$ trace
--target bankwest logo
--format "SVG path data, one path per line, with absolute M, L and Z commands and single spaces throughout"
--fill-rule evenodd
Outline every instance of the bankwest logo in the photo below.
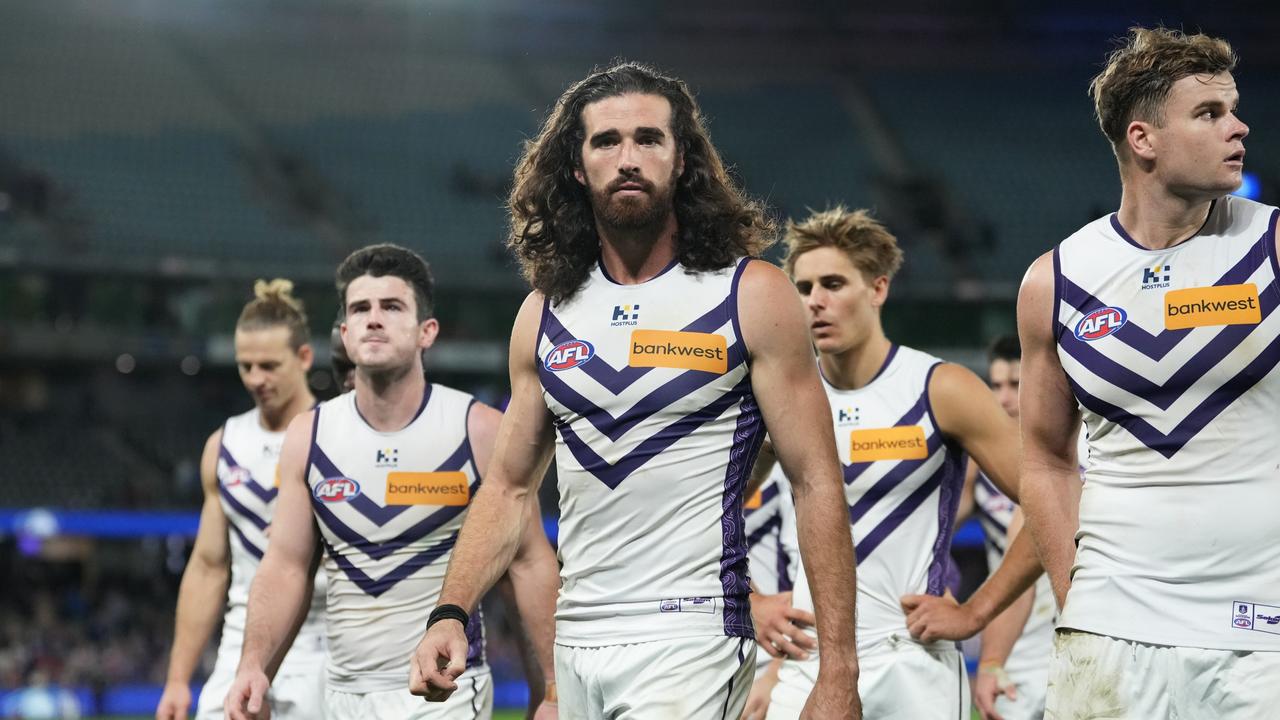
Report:
M 674 331 L 634 330 L 631 335 L 629 365 L 633 367 L 659 367 L 697 370 L 722 374 L 728 371 L 726 338 L 719 334 Z
M 1253 283 L 1238 285 L 1201 287 L 1170 291 L 1165 294 L 1164 303 L 1165 327 L 1170 330 L 1209 326 L 1256 324 L 1262 321 L 1257 288 Z
M 1170 277 L 1171 265 L 1166 265 L 1158 264 L 1151 268 L 1144 268 L 1141 289 L 1145 290 L 1148 289 L 1167 288 L 1170 284 Z
M 854 463 L 884 460 L 901 460 L 924 459 L 929 456 L 923 428 L 917 425 L 851 431 L 850 450 L 850 462 Z
M 633 326 L 638 324 L 640 306 L 638 305 L 614 305 L 610 326 Z
M 468 504 L 470 496 L 466 473 L 459 471 L 450 472 L 392 472 L 387 474 L 386 505 L 391 506 L 420 505 L 463 506 Z

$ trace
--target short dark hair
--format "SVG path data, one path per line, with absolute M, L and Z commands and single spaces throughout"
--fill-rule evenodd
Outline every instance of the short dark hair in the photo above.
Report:
M 992 363 L 998 360 L 1013 362 L 1021 360 L 1021 349 L 1019 337 L 1015 335 L 1004 335 L 996 338 L 991 344 L 988 351 L 988 362 Z
M 419 323 L 433 317 L 434 308 L 433 297 L 434 284 L 428 263 L 419 255 L 411 250 L 392 244 L 378 244 L 365 247 L 351 253 L 339 266 L 336 272 L 336 285 L 341 313 L 346 314 L 346 292 L 351 282 L 365 275 L 376 277 L 391 276 L 400 278 L 413 288 Z
M 1109 56 L 1105 68 L 1090 82 L 1089 93 L 1095 104 L 1095 111 L 1100 126 L 1120 158 L 1129 124 L 1134 120 L 1146 121 L 1162 127 L 1164 121 L 1164 107 L 1173 84 L 1185 77 L 1202 74 L 1215 75 L 1233 70 L 1237 62 L 1237 55 L 1225 40 L 1201 34 L 1188 35 L 1178 30 L 1160 27 L 1153 29 L 1135 27 L 1130 29 L 1127 39 Z

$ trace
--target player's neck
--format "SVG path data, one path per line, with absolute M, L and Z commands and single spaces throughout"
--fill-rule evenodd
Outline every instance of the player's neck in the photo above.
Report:
M 676 243 L 677 225 L 674 210 L 661 226 L 629 232 L 598 227 L 598 231 L 601 241 L 601 263 L 607 275 L 619 284 L 640 284 L 655 277 L 668 267 L 676 257 Z
M 1204 224 L 1213 203 L 1213 198 L 1186 198 L 1173 194 L 1166 186 L 1152 182 L 1125 183 L 1120 207 L 1117 213 L 1119 223 L 1134 241 L 1143 247 L 1154 250 L 1167 248 L 1182 242 L 1195 235 Z
M 830 385 L 841 390 L 855 390 L 864 387 L 872 381 L 882 370 L 892 348 L 892 344 L 884 334 L 882 329 L 877 328 L 875 333 L 863 343 L 839 353 L 820 354 L 819 363 L 824 377 Z
M 355 403 L 361 417 L 374 429 L 380 432 L 395 432 L 403 429 L 415 418 L 422 405 L 423 396 L 426 390 L 426 382 L 421 366 L 415 364 L 407 368 L 389 372 L 369 373 L 357 369 L 355 385 Z
M 286 405 L 277 410 L 273 410 L 259 407 L 259 425 L 268 432 L 284 432 L 294 417 L 301 413 L 306 411 L 315 405 L 314 395 L 304 386 L 303 390 L 295 395 Z

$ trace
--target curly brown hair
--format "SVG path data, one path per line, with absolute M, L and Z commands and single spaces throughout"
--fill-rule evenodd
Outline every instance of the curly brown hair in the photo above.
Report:
M 515 171 L 514 184 L 508 202 L 512 222 L 507 243 L 519 261 L 522 273 L 534 289 L 557 302 L 570 298 L 582 286 L 599 254 L 600 244 L 588 189 L 576 180 L 575 170 L 580 170 L 585 131 L 582 115 L 585 106 L 603 99 L 633 93 L 665 97 L 671 108 L 671 130 L 685 167 L 676 182 L 673 200 L 678 227 L 677 258 L 689 273 L 727 268 L 742 256 L 756 257 L 775 241 L 775 225 L 761 204 L 747 197 L 729 175 L 706 130 L 702 114 L 685 83 L 639 63 L 623 63 L 597 71 L 570 87 L 557 101 L 536 138 L 526 142 Z
M 1133 120 L 1142 120 L 1162 127 L 1164 120 L 1164 106 L 1174 83 L 1188 76 L 1205 74 L 1214 75 L 1234 70 L 1237 62 L 1237 55 L 1226 41 L 1201 34 L 1187 35 L 1178 30 L 1160 27 L 1153 29 L 1135 27 L 1130 29 L 1127 39 L 1109 56 L 1105 68 L 1090 82 L 1089 93 L 1095 104 L 1095 111 L 1100 127 L 1120 157 L 1125 144 L 1127 128 Z

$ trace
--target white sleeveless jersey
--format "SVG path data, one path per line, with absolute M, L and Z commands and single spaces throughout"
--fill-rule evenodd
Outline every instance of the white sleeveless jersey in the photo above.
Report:
M 1146 643 L 1230 650 L 1280 650 L 1280 440 L 1280 321 L 1274 225 L 1278 210 L 1230 195 L 1215 202 L 1204 225 L 1195 237 L 1166 250 L 1145 250 L 1128 236 L 1113 215 L 1087 225 L 1055 248 L 1055 332 L 1060 360 L 1088 427 L 1088 453 L 1072 584 L 1059 626 Z
M 600 646 L 704 635 L 752 636 L 742 495 L 765 430 L 754 399 L 737 316 L 737 283 L 748 260 L 721 271 L 689 274 L 677 262 L 655 278 L 638 285 L 617 285 L 596 266 L 581 289 L 566 302 L 545 305 L 537 350 L 544 399 L 554 418 L 560 505 L 560 548 L 562 587 L 557 610 L 557 643 L 574 646 Z
M 249 588 L 269 542 L 266 531 L 270 524 L 278 491 L 277 466 L 285 433 L 268 431 L 261 426 L 259 409 L 255 409 L 229 418 L 222 427 L 216 472 L 221 505 L 228 524 L 231 575 L 224 618 L 223 633 L 234 633 L 239 639 L 232 645 L 241 646 L 246 623 Z M 309 611 L 292 647 L 317 651 L 324 650 L 324 617 L 325 579 L 317 573 Z
M 942 594 L 946 588 L 951 534 L 963 481 L 963 452 L 939 433 L 928 396 L 928 381 L 940 359 L 910 348 L 894 345 L 879 373 L 865 386 L 855 390 L 839 390 L 823 380 L 830 406 L 837 447 L 843 470 L 847 502 L 857 563 L 857 640 L 860 653 L 891 635 L 910 638 L 899 599 L 906 594 Z M 813 603 L 806 578 L 796 578 L 795 606 L 812 611 Z
M 364 693 L 404 688 L 411 655 L 424 631 L 431 610 L 435 607 L 454 543 L 480 480 L 466 427 L 472 396 L 438 384 L 428 384 L 418 415 L 400 432 L 380 432 L 370 427 L 360 415 L 351 391 L 317 407 L 307 473 L 313 507 L 325 552 L 324 568 L 328 579 L 327 620 L 329 644 L 329 687 L 343 692 Z M 483 664 L 482 623 L 477 613 L 467 625 L 471 644 L 468 666 Z
M 794 507 L 789 484 L 779 465 L 775 465 L 771 474 L 757 492 L 744 503 L 745 529 L 748 548 L 749 576 L 758 591 L 766 596 L 792 590 L 798 561 L 798 548 L 796 544 L 794 528 Z
M 1003 665 L 1010 674 L 1047 670 L 1052 649 L 1054 626 L 1057 614 L 1056 602 L 1048 576 L 1043 574 L 1035 583 L 1032 610 L 1019 637 Z M 974 499 L 978 520 L 984 531 L 986 554 L 990 573 L 994 573 L 1002 562 L 1008 547 L 1008 528 L 1014 515 L 1015 504 L 995 486 L 983 472 L 979 471 L 974 486 Z

